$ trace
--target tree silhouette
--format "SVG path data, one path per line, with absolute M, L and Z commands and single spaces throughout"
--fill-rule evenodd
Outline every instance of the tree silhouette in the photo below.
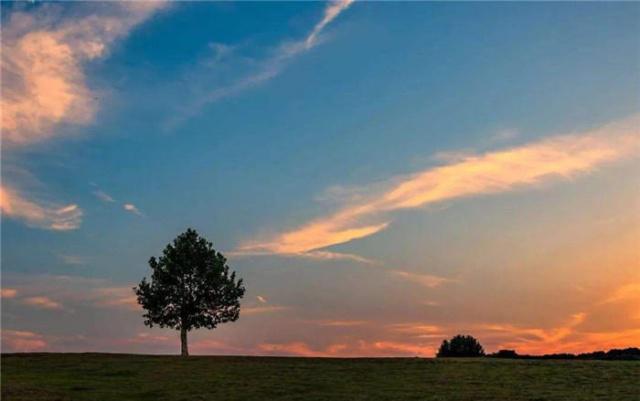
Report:
M 180 331 L 181 345 L 181 355 L 188 356 L 187 332 L 191 330 L 201 328 L 214 329 L 218 324 L 235 321 L 239 318 L 240 306 L 239 300 L 243 297 L 245 290 L 242 279 L 236 280 L 236 272 L 230 272 L 224 256 L 213 249 L 212 243 L 201 237 L 191 228 L 174 239 L 173 244 L 168 244 L 159 258 L 151 257 L 148 263 L 152 270 L 151 280 L 147 281 L 146 276 L 134 289 L 139 304 L 145 309 L 144 324 L 150 327 L 154 325 L 173 328 Z
M 481 344 L 473 337 L 469 335 L 456 335 L 450 340 L 445 340 L 443 341 L 437 354 L 437 357 L 477 357 L 484 356 L 484 350 Z

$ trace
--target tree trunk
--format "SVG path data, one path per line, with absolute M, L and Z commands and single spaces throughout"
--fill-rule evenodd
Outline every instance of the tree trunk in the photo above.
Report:
M 180 330 L 181 344 L 181 355 L 183 356 L 187 356 L 189 355 L 188 350 L 187 331 L 185 328 L 181 328 Z

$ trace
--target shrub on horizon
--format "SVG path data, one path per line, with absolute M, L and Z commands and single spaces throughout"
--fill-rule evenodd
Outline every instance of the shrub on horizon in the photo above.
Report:
M 436 356 L 439 358 L 444 357 L 480 357 L 485 355 L 484 350 L 482 346 L 477 339 L 469 335 L 456 335 L 450 340 L 444 339 Z

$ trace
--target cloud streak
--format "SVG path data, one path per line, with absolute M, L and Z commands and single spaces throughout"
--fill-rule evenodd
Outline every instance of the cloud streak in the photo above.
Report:
M 47 347 L 47 343 L 42 335 L 30 331 L 10 330 L 3 330 L 1 331 L 2 345 L 2 349 L 6 351 L 8 350 L 14 352 L 31 352 L 41 350 Z
M 83 212 L 76 204 L 61 205 L 51 204 L 39 201 L 29 200 L 17 191 L 6 186 L 0 186 L 0 207 L 3 217 L 7 217 L 25 222 L 28 226 L 47 229 L 57 231 L 67 231 L 79 228 L 82 220 Z
M 449 278 L 434 275 L 414 273 L 405 271 L 396 270 L 392 270 L 388 272 L 394 276 L 420 285 L 429 288 L 435 288 L 440 286 L 444 284 L 456 281 L 456 280 Z
M 330 2 L 324 12 L 324 15 L 321 21 L 317 23 L 311 33 L 307 37 L 304 42 L 306 48 L 311 48 L 316 44 L 318 37 L 324 28 L 334 20 L 338 15 L 349 7 L 355 0 L 340 0 Z
M 474 196 L 501 193 L 540 184 L 589 172 L 605 164 L 636 155 L 640 147 L 640 113 L 588 132 L 555 136 L 525 145 L 478 155 L 468 156 L 445 165 L 427 169 L 398 179 L 384 191 L 376 193 L 373 189 L 365 201 L 345 206 L 334 213 L 314 220 L 295 229 L 262 239 L 245 242 L 238 247 L 238 252 L 256 252 L 278 254 L 295 254 L 309 252 L 373 235 L 385 229 L 392 220 L 391 212 L 418 208 L 444 201 Z
M 16 289 L 8 288 L 4 288 L 0 289 L 0 298 L 5 299 L 9 299 L 14 298 L 16 297 L 18 293 Z
M 97 198 L 104 202 L 109 203 L 113 203 L 116 201 L 115 200 L 112 196 L 101 190 L 97 190 L 92 193 L 97 197 Z
M 23 304 L 42 309 L 59 310 L 63 308 L 59 302 L 53 300 L 48 297 L 42 296 L 35 296 L 33 297 L 24 298 L 22 301 Z
M 201 95 L 178 115 L 167 121 L 166 128 L 171 129 L 178 125 L 183 121 L 195 116 L 207 105 L 228 97 L 233 96 L 264 83 L 278 76 L 292 59 L 313 48 L 317 45 L 324 29 L 344 11 L 351 6 L 354 0 L 340 0 L 329 2 L 323 13 L 323 18 L 316 24 L 308 35 L 302 39 L 284 42 L 277 46 L 270 56 L 258 63 L 258 67 L 230 82 L 213 88 Z M 230 52 L 227 46 L 217 44 L 217 48 L 223 48 L 225 53 Z M 205 63 L 205 71 L 210 70 L 211 60 Z M 214 61 L 214 65 L 220 62 L 219 52 Z

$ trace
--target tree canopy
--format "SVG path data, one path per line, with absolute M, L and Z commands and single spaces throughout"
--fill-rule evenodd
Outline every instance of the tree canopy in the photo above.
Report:
M 437 357 L 475 357 L 484 356 L 484 349 L 477 339 L 469 335 L 456 335 L 450 340 L 445 340 L 443 341 L 437 354 Z
M 213 244 L 202 237 L 194 229 L 188 229 L 163 249 L 162 257 L 150 257 L 149 265 L 152 270 L 150 281 L 145 277 L 134 290 L 139 304 L 144 308 L 144 324 L 150 327 L 156 325 L 180 330 L 181 335 L 182 355 L 188 355 L 187 332 L 193 329 L 203 328 L 214 329 L 218 324 L 235 321 L 239 318 L 240 308 L 240 300 L 245 292 L 242 279 L 237 279 L 235 272 L 231 271 L 224 256 L 213 249 Z

